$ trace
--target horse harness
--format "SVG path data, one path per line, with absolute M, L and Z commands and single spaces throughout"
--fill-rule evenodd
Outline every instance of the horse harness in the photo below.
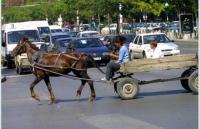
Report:
M 84 71 L 87 69 L 79 69 L 75 68 L 76 64 L 79 62 L 83 55 L 82 53 L 78 58 L 70 55 L 68 54 L 66 54 L 64 55 L 70 58 L 75 60 L 71 66 L 72 67 L 69 67 L 57 66 L 57 63 L 62 53 L 56 54 L 57 55 L 58 55 L 54 64 L 55 65 L 49 65 L 41 64 L 40 62 L 43 56 L 43 54 L 46 54 L 43 52 L 35 52 L 32 57 L 32 59 L 34 63 L 32 64 L 33 70 L 34 71 L 35 64 L 36 65 L 42 67 L 50 68 L 54 68 L 67 69 L 72 69 L 80 71 Z

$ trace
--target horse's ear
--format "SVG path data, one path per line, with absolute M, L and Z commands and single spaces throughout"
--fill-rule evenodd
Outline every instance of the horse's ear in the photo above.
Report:
M 24 42 L 28 41 L 28 38 L 24 37 L 20 40 L 20 43 L 24 43 Z

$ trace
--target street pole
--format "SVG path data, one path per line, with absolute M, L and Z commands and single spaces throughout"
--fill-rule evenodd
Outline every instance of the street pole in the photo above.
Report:
M 119 33 L 122 33 L 122 28 L 123 30 L 122 25 L 123 21 L 123 17 L 121 13 L 122 8 L 122 4 L 120 2 L 119 7 Z
M 165 4 L 167 17 L 167 23 L 169 21 L 168 16 L 167 7 L 170 5 L 166 2 Z
M 77 10 L 77 30 L 75 31 L 79 31 L 79 10 Z
M 98 28 L 100 35 L 101 33 L 101 29 L 100 24 L 101 26 L 100 17 L 99 12 L 98 14 L 98 18 L 99 24 Z

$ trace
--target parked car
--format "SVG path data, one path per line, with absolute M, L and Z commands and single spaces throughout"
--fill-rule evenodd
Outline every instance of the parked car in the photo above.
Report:
M 111 50 L 115 49 L 114 41 L 116 37 L 116 35 L 107 35 L 109 36 L 105 36 L 103 42 L 104 46 L 105 45 Z M 118 36 L 123 36 L 125 39 L 124 43 L 125 43 L 127 47 L 128 47 L 130 43 L 134 40 L 135 36 L 135 34 L 122 34 L 124 35 L 120 35 Z
M 178 45 L 175 44 L 173 40 L 171 40 L 163 33 L 149 33 L 145 34 L 139 34 L 137 35 L 132 43 L 130 43 L 129 47 L 130 53 L 131 51 L 132 58 L 145 58 L 147 53 L 145 51 L 149 49 L 150 47 L 150 42 L 152 41 L 156 41 L 157 43 L 157 47 L 159 47 L 165 56 L 177 55 L 180 54 L 180 49 L 179 51 Z
M 76 37 L 78 33 L 79 32 L 73 31 L 69 31 L 71 32 L 64 32 L 67 34 L 72 36 L 70 37 Z
M 109 54 L 109 50 L 106 46 L 105 47 L 102 43 L 99 38 L 95 38 L 88 37 L 84 38 L 78 38 L 74 39 L 69 43 L 68 47 L 68 51 L 72 51 L 71 50 L 79 52 L 88 54 L 92 56 L 96 62 L 101 63 L 107 64 L 110 60 L 110 58 L 108 54 Z
M 61 27 L 57 25 L 51 25 L 49 26 L 51 33 L 63 32 Z
M 72 38 L 60 38 L 62 39 L 57 39 L 53 44 L 53 50 L 51 51 L 55 51 L 59 53 L 66 52 L 67 49 L 70 41 L 74 39 Z
M 52 51 L 53 47 L 57 40 L 62 39 L 71 38 L 71 35 L 69 35 L 63 32 L 59 32 L 55 33 L 51 33 L 50 37 L 47 37 L 47 41 L 44 42 L 51 42 L 47 44 L 43 44 L 40 46 L 40 50 L 43 51 Z
M 52 33 L 51 36 L 52 43 L 54 43 L 57 39 L 66 38 L 70 38 L 72 36 L 63 32 L 58 32 L 56 33 Z
M 79 32 L 77 35 L 77 37 L 81 37 L 79 38 L 84 37 L 99 37 L 100 36 L 99 32 L 95 31 L 81 31 L 83 32 Z

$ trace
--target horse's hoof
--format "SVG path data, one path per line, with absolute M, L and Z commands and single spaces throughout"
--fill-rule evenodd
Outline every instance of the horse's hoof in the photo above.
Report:
M 55 103 L 55 101 L 50 101 L 49 100 L 48 105 L 51 105 Z
M 95 98 L 93 97 L 89 97 L 88 101 L 91 102 L 93 102 Z
M 81 99 L 81 95 L 78 95 L 77 93 L 76 97 L 79 102 Z
M 37 96 L 32 96 L 32 98 L 38 101 L 40 101 L 40 98 Z

